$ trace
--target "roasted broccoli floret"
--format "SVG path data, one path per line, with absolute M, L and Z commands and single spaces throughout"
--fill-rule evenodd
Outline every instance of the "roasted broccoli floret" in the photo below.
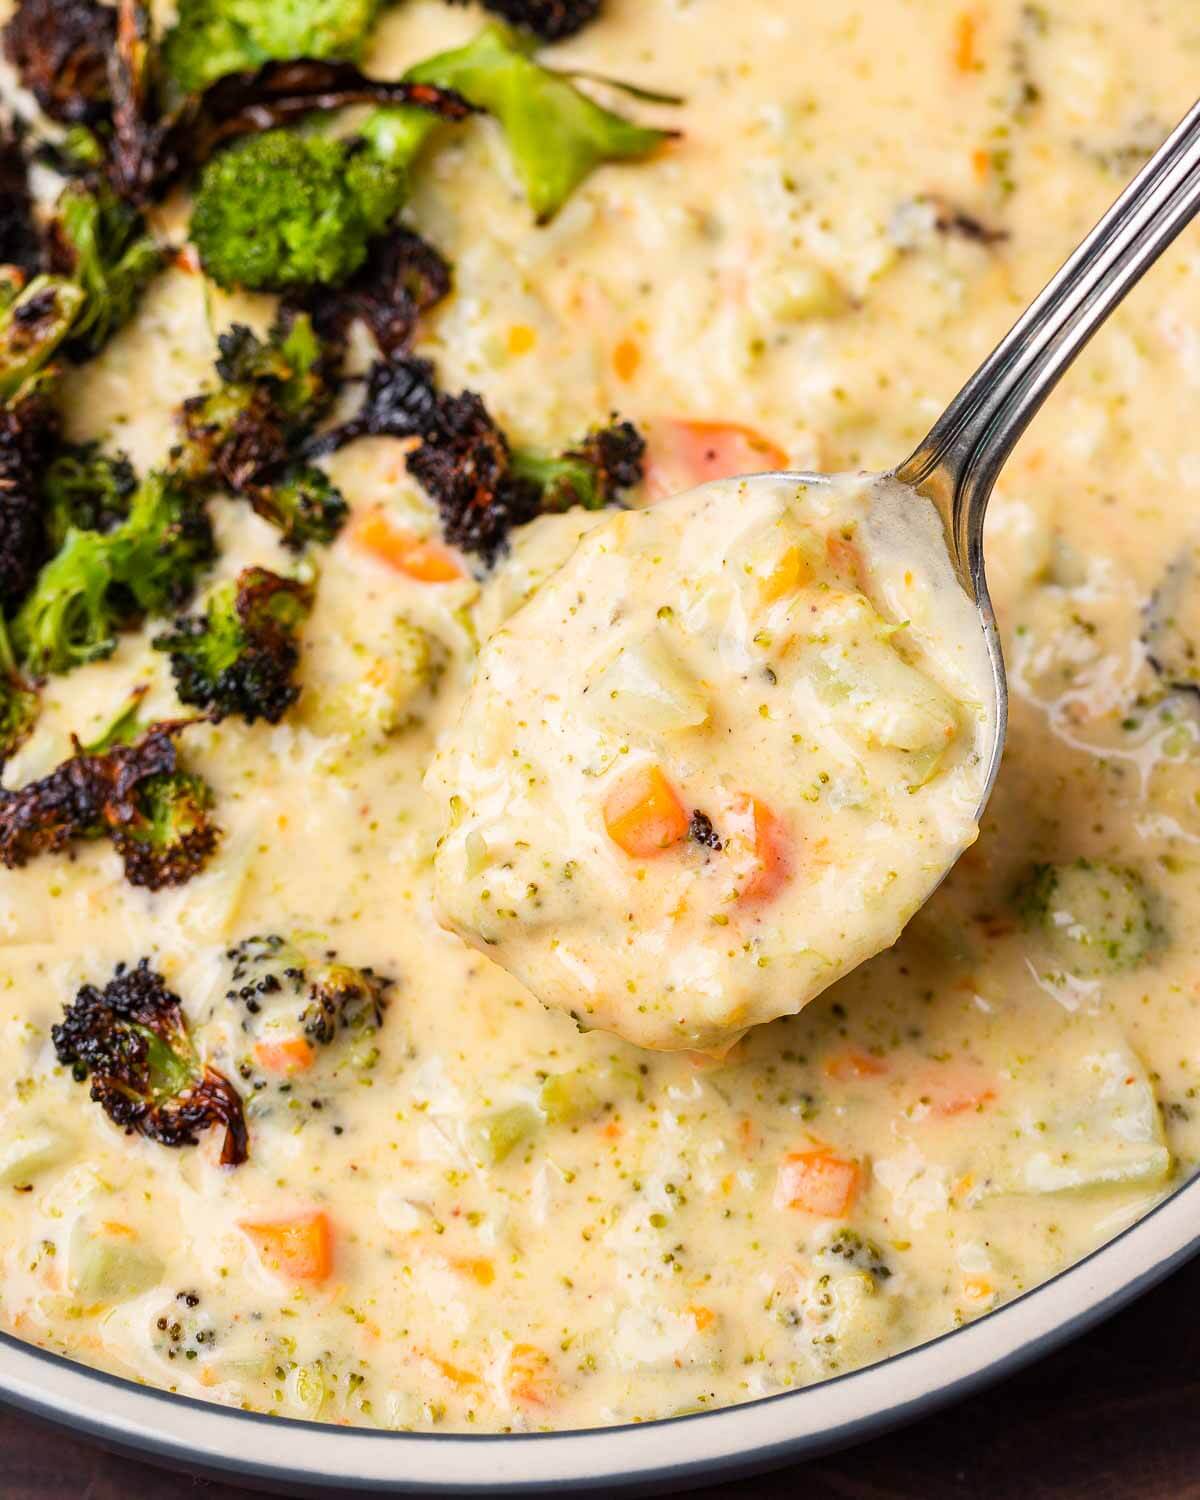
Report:
M 163 41 L 165 68 L 182 90 L 195 93 L 226 74 L 255 68 L 271 59 L 316 58 L 358 58 L 378 12 L 377 0 L 218 0 L 181 0 L 175 24 Z
M 144 958 L 132 969 L 121 963 L 103 989 L 90 984 L 82 986 L 51 1034 L 59 1063 L 71 1068 L 76 1081 L 91 1083 L 90 1096 L 118 1126 L 169 1147 L 195 1146 L 200 1133 L 216 1126 L 224 1131 L 220 1163 L 231 1166 L 244 1162 L 248 1155 L 248 1136 L 241 1097 L 230 1080 L 199 1057 L 184 1016 L 180 996 L 167 988 L 164 978 Z
M 313 285 L 336 285 L 346 280 L 365 260 L 369 240 L 382 232 L 396 215 L 408 192 L 405 168 L 385 161 L 360 140 L 351 142 L 276 130 L 233 144 L 205 167 L 197 188 L 190 233 L 206 273 L 220 285 L 283 292 Z
M 37 686 L 19 668 L 10 643 L 7 626 L 0 615 L 0 767 L 27 738 L 37 720 L 40 704 Z
M 173 630 L 154 639 L 154 648 L 169 653 L 178 695 L 183 702 L 205 708 L 217 720 L 235 714 L 251 724 L 260 718 L 276 724 L 297 698 L 300 690 L 291 677 L 300 657 L 295 634 L 312 607 L 312 590 L 307 584 L 282 577 L 264 568 L 251 566 L 213 592 L 203 615 L 179 618 Z
M 231 986 L 226 998 L 243 1004 L 251 1017 L 282 1004 L 292 1007 L 296 1023 L 310 1042 L 326 1046 L 342 1031 L 380 1026 L 393 980 L 368 967 L 356 968 L 342 963 L 333 949 L 311 957 L 299 943 L 274 934 L 249 937 L 229 949 L 227 955 L 232 965 Z
M 12 622 L 14 641 L 23 660 L 36 673 L 68 671 L 81 664 L 111 654 L 119 631 L 135 626 L 147 614 L 163 613 L 182 605 L 191 594 L 198 573 L 215 555 L 209 517 L 189 487 L 168 473 L 151 472 L 135 490 L 126 520 L 109 532 L 69 530 L 61 548 L 40 571 L 33 589 Z
M 575 34 L 598 17 L 601 7 L 601 0 L 483 0 L 484 6 L 511 24 L 526 29 L 543 41 L 554 42 Z
M 58 412 L 48 393 L 35 382 L 33 388 L 14 400 L 0 403 L 0 606 L 10 610 L 20 604 L 35 581 L 46 551 L 45 522 L 39 476 L 51 453 L 58 431 Z
M 0 790 L 0 860 L 7 868 L 18 868 L 40 853 L 60 851 L 77 839 L 110 838 L 121 855 L 129 882 L 154 889 L 183 883 L 201 869 L 215 848 L 221 833 L 208 816 L 213 794 L 200 778 L 179 768 L 175 740 L 191 721 L 170 721 L 139 728 L 135 714 L 126 711 L 100 740 L 86 747 L 76 742 L 74 754 L 48 775 L 15 791 Z
M 127 518 L 137 482 L 132 466 L 124 453 L 106 454 L 94 443 L 62 445 L 43 472 L 41 486 L 48 546 L 55 551 L 61 547 L 70 530 L 109 532 Z
M 60 194 L 49 233 L 51 269 L 77 282 L 87 297 L 72 325 L 66 347 L 68 353 L 81 360 L 97 353 L 114 333 L 130 320 L 148 283 L 162 267 L 165 258 L 137 210 L 122 202 L 104 182 L 91 184 L 69 183 Z
M 514 451 L 513 471 L 520 478 L 533 482 L 538 487 L 542 511 L 559 511 L 578 506 L 588 509 L 599 509 L 615 500 L 620 491 L 634 487 L 642 481 L 645 441 L 632 423 L 615 421 L 607 427 L 593 431 L 574 448 L 566 450 L 560 457 L 549 457 L 526 450 Z
M 15 267 L 25 278 L 34 275 L 42 268 L 43 254 L 41 240 L 33 215 L 33 204 L 28 178 L 28 165 L 20 136 L 0 124 L 0 266 Z
M 113 50 L 116 32 L 116 9 L 92 0 L 21 0 L 4 28 L 4 52 L 26 88 L 30 89 L 44 113 L 66 125 L 102 119 L 109 109 L 108 58 Z
M 1148 958 L 1159 936 L 1149 889 L 1136 870 L 1111 863 L 1080 858 L 1068 864 L 1039 864 L 1032 869 L 1017 889 L 1015 904 L 1026 929 L 1037 933 L 1052 959 L 1077 976 L 1093 976 L 1135 967 Z
M 672 132 L 639 126 L 593 101 L 563 75 L 540 66 L 530 55 L 535 42 L 498 23 L 486 27 L 467 46 L 437 55 L 411 69 L 407 78 L 454 90 L 473 105 L 493 115 L 504 133 L 516 172 L 539 223 L 548 222 L 581 183 L 599 164 L 643 158 L 660 147 Z M 434 126 L 416 118 L 410 123 L 425 136 Z M 380 126 L 368 124 L 367 133 L 379 132 Z
M 0 287 L 0 402 L 14 401 L 31 392 L 31 382 L 46 370 L 55 352 L 67 336 L 85 301 L 83 290 L 67 279 L 44 275 L 36 277 L 13 296 L 14 286 L 10 280 Z
M 345 342 L 351 322 L 359 318 L 367 325 L 381 353 L 390 358 L 407 350 L 420 317 L 450 293 L 451 268 L 436 249 L 411 230 L 399 226 L 372 244 L 366 262 L 341 289 L 322 289 L 309 294 L 305 303 L 321 336 L 337 347 Z
M 283 543 L 295 551 L 312 542 L 327 544 L 338 535 L 349 513 L 349 509 L 342 495 L 323 471 L 310 465 L 299 464 L 288 467 L 270 483 L 252 488 L 247 493 L 254 511 L 279 529 Z

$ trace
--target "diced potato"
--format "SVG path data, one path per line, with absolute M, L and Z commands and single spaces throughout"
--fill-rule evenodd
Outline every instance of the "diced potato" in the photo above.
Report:
M 164 1261 L 134 1238 L 94 1228 L 81 1220 L 76 1225 L 71 1238 L 70 1263 L 72 1289 L 83 1302 L 120 1302 L 140 1295 L 159 1283 L 165 1271 Z
M 537 1109 L 527 1104 L 518 1104 L 474 1118 L 469 1127 L 471 1145 L 476 1154 L 488 1165 L 498 1165 L 505 1161 L 515 1149 L 529 1139 L 540 1127 L 543 1119 Z
M 539 1104 L 548 1122 L 552 1124 L 572 1124 L 595 1115 L 602 1109 L 606 1099 L 606 1093 L 601 1080 L 593 1070 L 580 1068 L 547 1077 L 540 1091 Z
M 636 642 L 628 644 L 592 681 L 588 689 L 598 718 L 623 729 L 642 730 L 653 733 L 698 729 L 707 722 L 711 710 L 707 694 L 657 631 Z
M 757 309 L 772 321 L 795 322 L 834 317 L 845 311 L 849 305 L 849 299 L 844 288 L 828 270 L 813 262 L 793 262 L 757 278 L 752 295 Z
M 71 1142 L 61 1133 L 46 1125 L 38 1124 L 18 1129 L 0 1145 L 0 1186 L 22 1186 L 32 1183 L 39 1175 L 63 1162 L 71 1153 Z

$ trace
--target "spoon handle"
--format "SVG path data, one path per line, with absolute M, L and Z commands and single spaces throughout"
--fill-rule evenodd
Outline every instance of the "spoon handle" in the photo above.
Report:
M 963 580 L 977 599 L 986 600 L 982 539 L 985 510 L 996 478 L 1011 450 L 1063 373 L 1100 325 L 1200 209 L 1200 107 L 1197 103 L 961 390 L 916 450 L 895 472 L 897 479 L 918 488 L 936 502 L 946 523 Z

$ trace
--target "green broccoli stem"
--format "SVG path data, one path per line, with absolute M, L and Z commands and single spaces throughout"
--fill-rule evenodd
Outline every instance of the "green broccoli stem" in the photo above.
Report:
M 62 277 L 42 275 L 36 277 L 0 311 L 0 402 L 15 401 L 33 378 L 43 371 L 70 330 L 86 300 L 86 294 L 79 286 Z

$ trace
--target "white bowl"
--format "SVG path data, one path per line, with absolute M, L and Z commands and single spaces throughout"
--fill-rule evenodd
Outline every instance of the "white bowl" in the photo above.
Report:
M 814 1386 L 711 1412 L 653 1423 L 552 1434 L 487 1435 L 391 1433 L 270 1417 L 180 1397 L 93 1370 L 0 1333 L 0 1399 L 115 1448 L 161 1464 L 301 1495 L 314 1490 L 355 1492 L 532 1494 L 552 1488 L 666 1490 L 726 1478 L 848 1445 L 918 1417 L 1007 1374 L 1094 1325 L 1171 1272 L 1200 1249 L 1200 1178 L 1194 1177 L 1134 1225 L 1051 1280 L 970 1324 L 882 1362 Z

